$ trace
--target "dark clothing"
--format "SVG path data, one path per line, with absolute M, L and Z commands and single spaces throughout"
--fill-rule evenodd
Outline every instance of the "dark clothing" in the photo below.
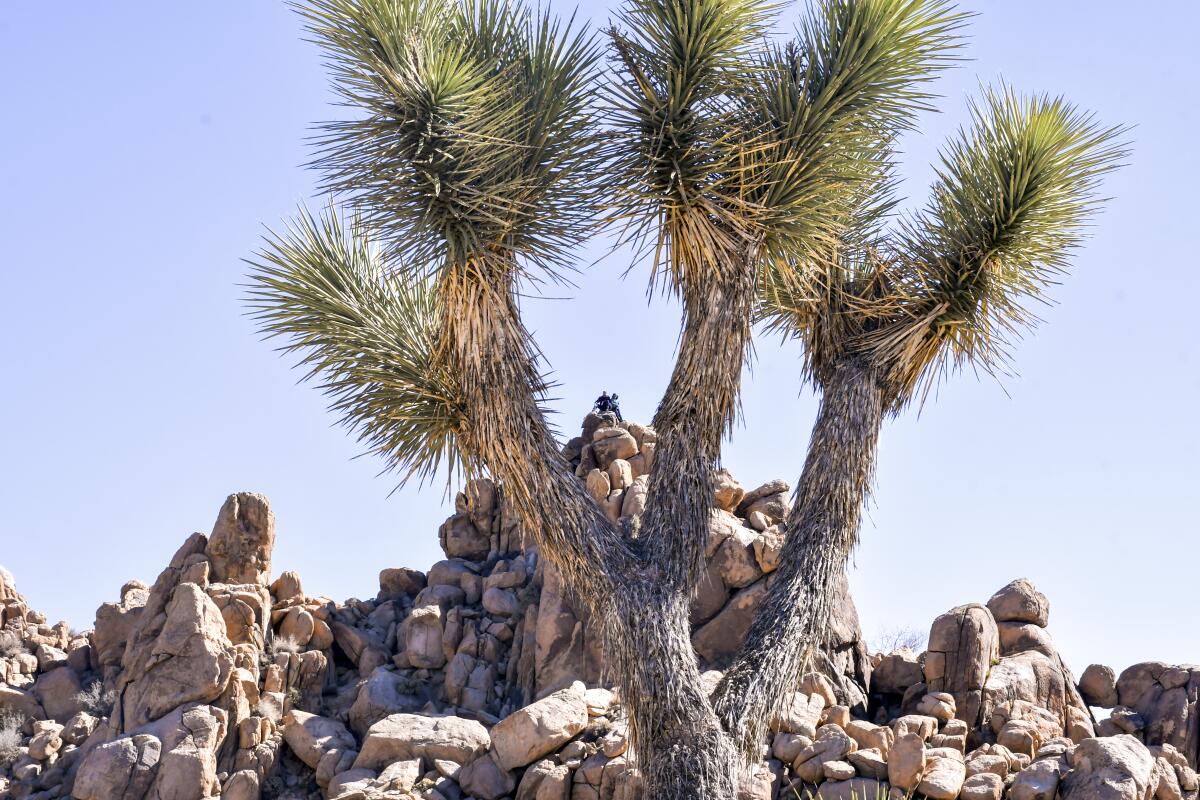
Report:
M 616 395 L 610 396 L 605 392 L 594 402 L 593 411 L 600 414 L 613 413 L 619 422 L 623 421 Z

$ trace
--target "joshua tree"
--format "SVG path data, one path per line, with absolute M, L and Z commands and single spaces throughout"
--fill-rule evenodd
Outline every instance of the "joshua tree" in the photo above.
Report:
M 766 44 L 776 6 L 764 0 L 630 0 L 608 37 L 614 70 L 599 82 L 600 52 L 589 37 L 504 0 L 310 0 L 301 11 L 329 58 L 337 89 L 358 117 L 326 125 L 317 162 L 328 188 L 346 204 L 315 216 L 305 211 L 255 259 L 250 302 L 266 333 L 282 336 L 333 398 L 333 407 L 369 447 L 407 477 L 428 478 L 440 469 L 488 473 L 503 482 L 534 542 L 605 628 L 607 646 L 629 713 L 647 797 L 733 798 L 741 754 L 757 758 L 765 723 L 823 637 L 833 578 L 845 567 L 870 485 L 879 426 L 940 373 L 968 361 L 990 367 L 1002 357 L 1001 336 L 1028 324 L 1024 307 L 1063 266 L 1095 204 L 1096 181 L 1121 158 L 1115 135 L 1060 101 L 989 91 L 975 109 L 973 127 L 948 147 L 928 208 L 890 226 L 893 142 L 929 104 L 925 83 L 956 58 L 962 16 L 943 0 L 821 0 L 789 45 Z M 672 377 L 653 421 L 659 438 L 645 512 L 627 529 L 611 523 L 563 459 L 541 408 L 546 382 L 518 306 L 518 286 L 561 275 L 575 246 L 603 223 L 615 222 L 653 253 L 654 279 L 683 300 L 682 334 Z M 741 652 L 711 699 L 702 684 L 689 637 L 688 602 L 702 563 L 720 444 L 734 417 L 754 319 L 805 344 L 804 374 L 822 391 L 822 404 L 791 513 L 779 574 Z

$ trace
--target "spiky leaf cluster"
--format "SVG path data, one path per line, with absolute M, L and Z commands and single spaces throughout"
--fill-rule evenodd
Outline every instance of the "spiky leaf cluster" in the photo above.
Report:
M 308 370 L 306 379 L 319 378 L 321 387 L 331 398 L 331 408 L 368 448 L 404 478 L 431 478 L 443 465 L 451 475 L 466 465 L 459 451 L 457 436 L 465 419 L 456 379 L 435 357 L 439 310 L 429 282 L 407 271 L 391 269 L 382 249 L 359 223 L 347 224 L 333 208 L 317 217 L 303 210 L 284 232 L 270 235 L 252 263 L 248 300 L 251 313 L 265 334 L 286 339 L 280 350 L 300 355 L 299 364 Z
M 433 271 L 445 265 L 491 259 L 509 269 L 532 265 L 554 272 L 565 253 L 589 232 L 586 223 L 594 208 L 595 134 L 585 91 L 596 54 L 590 38 L 520 4 L 496 0 L 317 0 L 298 6 L 315 38 L 327 52 L 336 90 L 356 113 L 351 119 L 324 123 L 317 166 L 323 171 L 327 188 L 348 196 L 365 224 L 378 230 L 409 268 Z
M 858 215 L 877 219 L 887 210 L 888 165 L 884 157 L 895 137 L 929 101 L 923 85 L 954 59 L 958 30 L 965 17 L 940 0 L 827 0 L 814 7 L 797 40 L 785 46 L 764 45 L 763 31 L 779 7 L 769 3 L 742 0 L 646 1 L 631 4 L 622 18 L 624 29 L 612 31 L 624 78 L 611 89 L 612 115 L 622 135 L 617 141 L 619 215 L 631 220 L 637 233 L 652 233 L 674 289 L 700 282 L 725 259 L 751 258 L 770 270 L 763 281 L 810 281 L 808 251 L 834 242 Z
M 771 324 L 805 341 L 808 373 L 819 382 L 841 359 L 858 358 L 875 366 L 888 379 L 893 410 L 904 405 L 922 385 L 927 388 L 949 370 L 969 362 L 988 371 L 1004 370 L 1010 341 L 1038 320 L 1029 305 L 1046 302 L 1045 291 L 1063 273 L 1101 201 L 1095 192 L 1103 175 L 1117 167 L 1126 152 L 1120 128 L 1106 127 L 1061 99 L 1042 96 L 1022 97 L 1008 87 L 987 90 L 971 107 L 971 125 L 945 147 L 929 203 L 921 212 L 904 218 L 895 230 L 874 230 L 870 236 L 840 243 L 815 257 L 812 272 L 826 277 L 815 288 L 768 282 Z
M 911 275 L 907 316 L 928 320 L 927 347 L 938 346 L 938 355 L 918 358 L 909 371 L 915 373 L 944 357 L 954 366 L 969 361 L 990 370 L 1004 367 L 1007 342 L 1038 322 L 1029 305 L 1046 302 L 1045 291 L 1066 271 L 1071 254 L 1082 242 L 1089 221 L 1100 208 L 1101 198 L 1097 193 L 1101 178 L 1118 166 L 1127 153 L 1121 128 L 1100 125 L 1096 118 L 1061 99 L 1042 95 L 1023 97 L 1007 86 L 987 90 L 971 107 L 972 124 L 945 147 L 927 208 L 903 223 L 892 244 L 895 268 Z

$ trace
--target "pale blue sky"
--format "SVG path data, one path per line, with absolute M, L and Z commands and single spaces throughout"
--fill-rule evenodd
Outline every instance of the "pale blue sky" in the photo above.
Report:
M 381 567 L 427 567 L 440 556 L 435 531 L 449 508 L 438 490 L 389 492 L 393 484 L 324 410 L 324 399 L 255 335 L 242 313 L 238 283 L 264 223 L 274 224 L 314 193 L 314 174 L 301 168 L 309 125 L 334 113 L 317 51 L 302 40 L 296 16 L 277 2 L 133 3 L 13 4 L 0 19 L 0 150 L 3 313 L 0 317 L 0 359 L 6 376 L 0 399 L 0 556 L 33 606 L 82 628 L 128 578 L 153 579 L 188 532 L 209 530 L 224 496 L 239 489 L 267 493 L 279 519 L 275 569 L 297 569 L 309 594 L 374 596 Z M 1030 576 L 1052 599 L 1051 630 L 1077 673 L 1093 659 L 1121 668 L 1136 660 L 1200 661 L 1195 621 L 1200 540 L 1196 506 L 1200 364 L 1195 334 L 1194 195 L 1199 184 L 1194 35 L 1200 16 L 1191 2 L 972 1 L 972 61 L 940 81 L 944 113 L 923 118 L 921 132 L 907 139 L 906 191 L 922 202 L 936 146 L 964 117 L 966 94 L 1001 75 L 1019 89 L 1061 92 L 1110 121 L 1136 125 L 1132 163 L 1106 185 L 1114 199 L 1039 331 L 1014 353 L 1021 376 L 1003 382 L 958 375 L 925 408 L 886 425 L 877 489 L 851 578 L 865 629 L 928 624 L 936 614 L 962 602 L 981 601 L 1013 577 Z M 612 257 L 584 274 L 569 299 L 528 301 L 527 316 L 559 380 L 559 425 L 569 431 L 601 388 L 620 391 L 626 416 L 648 421 L 669 374 L 677 330 L 676 310 L 662 301 L 646 302 L 644 267 L 620 280 L 627 263 Z M 798 350 L 762 336 L 745 387 L 745 421 L 726 448 L 726 463 L 747 486 L 799 473 L 816 402 L 798 380 Z M 582 14 L 603 23 L 612 6 L 591 2 Z

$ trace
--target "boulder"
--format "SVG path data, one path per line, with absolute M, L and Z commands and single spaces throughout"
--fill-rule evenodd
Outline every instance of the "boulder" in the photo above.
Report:
M 284 739 L 295 755 L 312 769 L 316 769 L 324 756 L 331 751 L 357 752 L 357 741 L 342 723 L 336 720 L 294 709 L 286 714 L 282 721 Z
M 925 771 L 926 763 L 926 753 L 924 740 L 918 735 L 913 733 L 906 733 L 895 738 L 888 757 L 888 779 L 891 785 L 909 792 L 916 789 Z
M 1119 703 L 1115 671 L 1110 667 L 1098 664 L 1091 664 L 1085 669 L 1080 678 L 1078 688 L 1085 702 L 1090 706 L 1105 708 L 1112 708 Z
M 918 714 L 929 716 L 943 723 L 954 719 L 956 708 L 953 695 L 943 692 L 925 694 L 917 705 L 916 710 Z
M 378 771 L 367 769 L 349 769 L 334 776 L 326 788 L 325 796 L 331 800 L 362 800 L 377 793 L 374 783 L 378 777 Z
M 158 800 L 202 800 L 218 794 L 220 788 L 217 765 L 219 749 L 224 739 L 228 716 L 223 709 L 197 703 L 189 703 L 148 725 L 138 732 L 153 735 L 161 741 L 161 753 L 156 774 L 149 796 Z
M 457 780 L 463 791 L 481 800 L 497 800 L 511 793 L 516 786 L 516 781 L 513 773 L 500 767 L 497 763 L 494 754 L 489 753 L 475 760 L 460 770 Z
M 772 730 L 798 735 L 811 739 L 815 737 L 826 703 L 825 698 L 816 693 L 807 694 L 801 691 L 790 692 L 771 722 Z
M 1047 598 L 1027 579 L 1021 578 L 1011 582 L 999 590 L 988 600 L 987 605 L 997 623 L 1008 622 L 1029 623 L 1042 627 L 1048 625 L 1049 605 Z
M 577 682 L 571 686 L 554 693 L 512 713 L 492 728 L 491 737 L 497 763 L 502 770 L 510 770 L 525 766 L 558 749 L 586 728 L 588 723 L 588 710 L 585 693 L 586 688 L 582 682 Z
M 797 755 L 792 764 L 793 770 L 798 777 L 809 783 L 817 783 L 825 778 L 825 763 L 842 761 L 847 755 L 857 749 L 857 744 L 840 727 L 831 724 L 822 726 L 818 731 L 815 740 Z
M 1117 681 L 1120 704 L 1136 712 L 1144 722 L 1143 738 L 1147 745 L 1170 745 L 1182 753 L 1193 768 L 1200 768 L 1200 667 L 1170 665 L 1159 662 L 1146 662 L 1134 665 L 1123 671 Z
M 416 712 L 424 705 L 424 700 L 410 692 L 409 682 L 398 674 L 384 667 L 380 667 L 373 670 L 367 680 L 358 688 L 355 700 L 349 712 L 350 727 L 361 736 L 365 736 L 370 728 L 377 722 L 393 714 Z
M 771 573 L 778 568 L 782 549 L 785 538 L 784 531 L 777 525 L 766 529 L 754 539 L 753 544 L 754 555 L 759 567 L 763 573 Z
M 103 603 L 97 610 L 92 640 L 98 662 L 102 666 L 112 666 L 121 664 L 127 642 L 130 638 L 148 597 L 148 593 L 139 582 L 136 587 L 127 586 L 119 603 Z
M 302 649 L 309 644 L 316 630 L 316 620 L 309 611 L 302 607 L 296 606 L 289 609 L 280 623 L 278 633 L 279 637 L 294 644 Z
M 446 658 L 442 643 L 443 639 L 442 610 L 439 605 L 431 604 L 415 608 L 405 620 L 403 625 L 406 655 L 411 666 L 420 669 L 438 669 L 444 666 Z M 339 629 L 335 625 L 335 632 Z
M 954 696 L 957 716 L 973 727 L 979 723 L 983 709 L 983 688 L 992 665 L 999 655 L 999 634 L 991 612 L 983 605 L 971 604 L 958 607 L 938 617 L 932 625 L 923 668 L 928 692 L 946 692 Z
M 88 753 L 77 772 L 71 797 L 75 800 L 144 800 L 155 778 L 161 753 L 161 743 L 156 737 L 148 735 L 138 735 L 131 737 L 125 737 L 97 746 Z
M 888 793 L 888 785 L 876 779 L 864 777 L 841 781 L 829 781 L 822 784 L 820 788 L 819 800 L 875 800 L 879 798 L 890 798 L 894 796 Z M 796 794 L 791 796 L 809 797 L 798 790 Z
M 719 508 L 730 512 L 734 511 L 745 495 L 745 491 L 741 484 L 737 481 L 727 469 L 721 469 L 716 471 L 714 478 L 714 505 Z
M 915 653 L 906 648 L 883 656 L 871 672 L 871 690 L 873 694 L 903 695 L 910 687 L 922 682 L 924 678 L 922 666 Z
M 72 668 L 52 670 L 39 675 L 32 688 L 32 692 L 44 710 L 48 718 L 58 720 L 67 720 L 80 711 L 85 710 L 80 697 L 82 687 L 78 677 Z
M 710 620 L 692 633 L 692 644 L 701 659 L 712 664 L 720 663 L 737 652 L 767 592 L 766 581 L 759 581 L 734 594 L 723 609 Z
M 1128 734 L 1111 737 L 1084 739 L 1069 756 L 1070 771 L 1063 780 L 1060 789 L 1061 800 L 1148 800 L 1156 789 L 1154 758 L 1143 744 Z
M 958 797 L 966 777 L 966 770 L 962 753 L 950 748 L 931 748 L 926 753 L 927 764 L 917 788 L 917 794 L 922 795 L 929 800 L 953 800 Z
M 622 490 L 630 487 L 633 481 L 633 473 L 629 462 L 623 458 L 617 458 L 610 463 L 607 469 L 607 474 L 609 477 L 610 490 Z
M 221 800 L 261 800 L 261 788 L 259 776 L 253 769 L 242 769 L 229 776 L 222 787 Z
M 416 758 L 441 759 L 466 765 L 487 751 L 491 742 L 487 729 L 478 721 L 454 717 L 434 717 L 412 714 L 393 714 L 373 724 L 364 737 L 358 758 L 354 761 L 353 768 L 378 770 L 396 761 Z
M 734 589 L 741 589 L 750 585 L 763 576 L 763 571 L 759 564 L 755 555 L 754 543 L 760 536 L 748 528 L 738 528 L 719 547 L 711 566 L 721 578 L 724 585 Z
M 491 536 L 489 530 L 479 530 L 473 522 L 470 515 L 466 513 L 458 513 L 445 521 L 439 529 L 439 540 L 443 551 L 448 558 L 461 558 L 469 560 L 481 560 L 486 558 L 491 549 Z
M 760 500 L 776 495 L 783 495 L 785 498 L 790 489 L 789 483 L 783 479 L 774 479 L 744 494 L 734 512 L 739 517 L 747 518 L 750 507 Z
M 617 428 L 601 428 L 596 431 L 590 446 L 598 467 L 602 470 L 606 470 L 614 460 L 621 459 L 628 460 L 639 453 L 639 448 L 635 438 L 623 429 Z
M 963 800 L 1001 800 L 1004 788 L 1004 780 L 999 775 L 989 772 L 974 774 L 964 780 L 959 797 Z
M 789 499 L 786 493 L 783 492 L 762 497 L 745 507 L 744 515 L 754 529 L 758 531 L 762 531 L 785 520 L 789 510 Z M 746 505 L 744 499 L 742 505 Z
M 510 617 L 522 612 L 521 603 L 513 589 L 492 587 L 484 591 L 482 598 L 483 606 L 488 613 L 498 617 Z
M 46 719 L 46 713 L 32 691 L 26 691 L 13 687 L 0 684 L 0 713 L 8 713 L 23 718 L 38 720 Z
M 851 720 L 845 727 L 846 732 L 857 742 L 860 751 L 873 749 L 878 751 L 886 761 L 891 745 L 894 740 L 894 733 L 890 727 L 882 726 L 861 720 Z
M 569 686 L 579 679 L 590 685 L 598 685 L 605 662 L 599 626 L 591 624 L 588 609 L 572 597 L 559 572 L 546 561 L 541 561 L 538 568 L 541 582 L 541 592 L 535 616 L 530 617 L 528 610 L 525 635 L 529 639 L 522 647 L 522 655 L 530 661 L 529 693 L 524 701 L 542 697 Z
M 211 566 L 211 577 L 214 582 L 233 584 L 256 584 L 264 587 L 268 585 L 272 552 L 275 539 L 275 519 L 266 497 L 259 494 L 242 492 L 230 495 L 222 506 L 205 551 Z
M 1056 800 L 1062 777 L 1068 769 L 1066 759 L 1060 755 L 1051 755 L 1047 757 L 1035 759 L 1028 766 L 1017 773 L 1009 788 L 1007 796 L 1008 800 Z
M 779 731 L 773 735 L 770 752 L 771 757 L 783 763 L 790 764 L 806 747 L 812 743 L 812 737 L 783 731 Z M 815 737 L 815 725 L 812 733 Z
M 1028 651 L 1036 651 L 1053 658 L 1057 658 L 1057 651 L 1050 635 L 1046 629 L 1032 623 L 1007 621 L 997 623 L 1000 642 L 1000 652 L 1002 656 L 1013 655 Z
M 989 671 L 982 694 L 981 724 L 990 722 L 993 731 L 997 732 L 1009 718 L 1035 716 L 1044 740 L 1066 733 L 1073 722 L 1086 727 L 1086 735 L 1092 735 L 1089 712 L 1075 688 L 1075 681 L 1056 653 L 1053 657 L 1031 650 L 1002 658 Z M 1039 713 L 1033 709 L 1044 709 L 1049 715 Z M 1013 715 L 1014 708 L 1026 712 Z
M 930 716 L 918 714 L 909 714 L 893 720 L 890 724 L 896 738 L 911 733 L 917 735 L 924 741 L 928 741 L 938 730 L 939 724 L 937 719 Z
M 690 621 L 693 626 L 706 622 L 719 612 L 725 605 L 729 597 L 729 590 L 720 576 L 715 560 L 710 560 L 693 589 L 690 607 Z
M 649 478 L 646 474 L 635 477 L 631 484 L 624 492 L 621 509 L 620 516 L 640 516 L 645 509 L 648 498 L 649 484 Z
M 283 572 L 269 586 L 270 593 L 275 602 L 282 603 L 294 600 L 302 600 L 304 596 L 302 582 L 299 574 L 291 569 Z
M 409 596 L 414 597 L 426 586 L 426 575 L 418 570 L 404 567 L 386 568 L 380 571 L 379 578 L 380 592 L 382 596 L 391 597 Z
M 880 780 L 886 780 L 888 767 L 885 757 L 878 749 L 869 748 L 867 749 L 860 749 L 847 754 L 847 760 L 854 768 L 859 776 Z

